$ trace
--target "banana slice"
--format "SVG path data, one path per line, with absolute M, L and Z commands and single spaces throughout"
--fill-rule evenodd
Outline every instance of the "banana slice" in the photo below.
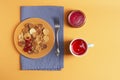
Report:
M 44 35 L 48 35 L 49 34 L 49 30 L 45 28 L 44 30 L 43 28 L 43 31 Z
M 43 36 L 44 42 L 48 42 L 49 41 L 49 37 L 48 36 L 44 36 L 44 38 Z
M 23 40 L 24 39 L 23 34 L 22 32 L 21 32 L 18 37 L 19 40 Z
M 33 28 L 31 28 L 29 32 L 31 34 L 36 33 L 36 30 Z
M 37 37 L 37 33 L 33 33 L 32 36 L 34 39 Z
M 26 40 L 32 39 L 31 38 L 31 37 L 30 33 L 25 33 L 24 38 Z

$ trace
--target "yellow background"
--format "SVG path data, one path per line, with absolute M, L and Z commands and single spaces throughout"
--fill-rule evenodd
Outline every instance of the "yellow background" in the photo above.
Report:
M 120 31 L 120 0 L 0 0 L 0 80 L 120 80 L 120 35 L 119 37 Z M 20 68 L 19 59 L 19 55 L 17 51 L 15 49 L 13 43 L 13 32 L 16 26 L 20 20 L 20 6 L 41 6 L 44 5 L 49 5 L 64 6 L 64 8 L 65 12 L 64 13 L 66 18 L 67 13 L 71 10 L 78 9 L 83 11 L 86 15 L 86 23 L 83 27 L 79 28 L 72 28 L 66 23 L 66 19 L 65 17 L 64 31 L 65 52 L 64 63 L 64 68 L 60 71 L 22 71 L 18 68 Z M 82 38 L 88 42 L 89 43 L 94 43 L 95 47 L 88 50 L 87 55 L 81 58 L 78 58 L 71 55 L 68 49 L 69 42 L 73 39 L 77 37 Z

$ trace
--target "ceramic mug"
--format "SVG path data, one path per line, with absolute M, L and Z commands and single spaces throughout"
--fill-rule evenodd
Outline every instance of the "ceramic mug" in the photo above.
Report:
M 77 38 L 75 39 L 70 42 L 69 49 L 71 53 L 75 56 L 80 57 L 86 55 L 88 48 L 89 48 L 94 46 L 94 44 L 86 44 L 88 43 L 84 40 L 80 38 Z

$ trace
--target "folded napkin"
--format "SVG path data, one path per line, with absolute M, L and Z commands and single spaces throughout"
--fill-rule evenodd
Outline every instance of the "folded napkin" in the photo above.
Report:
M 59 7 L 57 6 L 22 6 L 21 9 L 21 21 L 26 19 L 27 18 L 33 17 L 36 18 L 41 18 L 47 21 L 53 28 L 54 29 L 55 29 L 54 22 L 53 23 L 53 18 L 58 17 L 60 21 L 60 25 L 61 27 L 59 33 L 60 50 L 61 51 L 60 54 L 60 56 L 56 56 L 55 52 L 56 50 L 56 43 L 55 43 L 53 48 L 49 54 L 41 58 L 35 59 L 31 59 L 26 57 L 22 55 L 20 55 L 20 59 L 21 67 L 22 70 L 61 70 L 63 67 L 63 63 L 64 51 L 63 36 L 63 24 L 64 18 L 63 20 L 64 14 L 64 8 L 60 6 Z

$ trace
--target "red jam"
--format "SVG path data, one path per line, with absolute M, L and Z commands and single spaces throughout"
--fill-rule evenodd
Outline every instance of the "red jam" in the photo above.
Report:
M 73 11 L 69 14 L 68 19 L 68 21 L 71 26 L 80 27 L 85 23 L 85 17 L 84 13 L 78 10 L 74 11 Z
M 77 39 L 74 41 L 73 42 L 71 46 L 72 46 L 72 52 L 76 55 L 82 55 L 86 52 L 87 48 L 87 46 L 86 42 L 81 39 Z
M 26 52 L 31 51 L 32 51 L 32 44 L 31 40 L 25 40 L 25 46 L 23 50 Z

